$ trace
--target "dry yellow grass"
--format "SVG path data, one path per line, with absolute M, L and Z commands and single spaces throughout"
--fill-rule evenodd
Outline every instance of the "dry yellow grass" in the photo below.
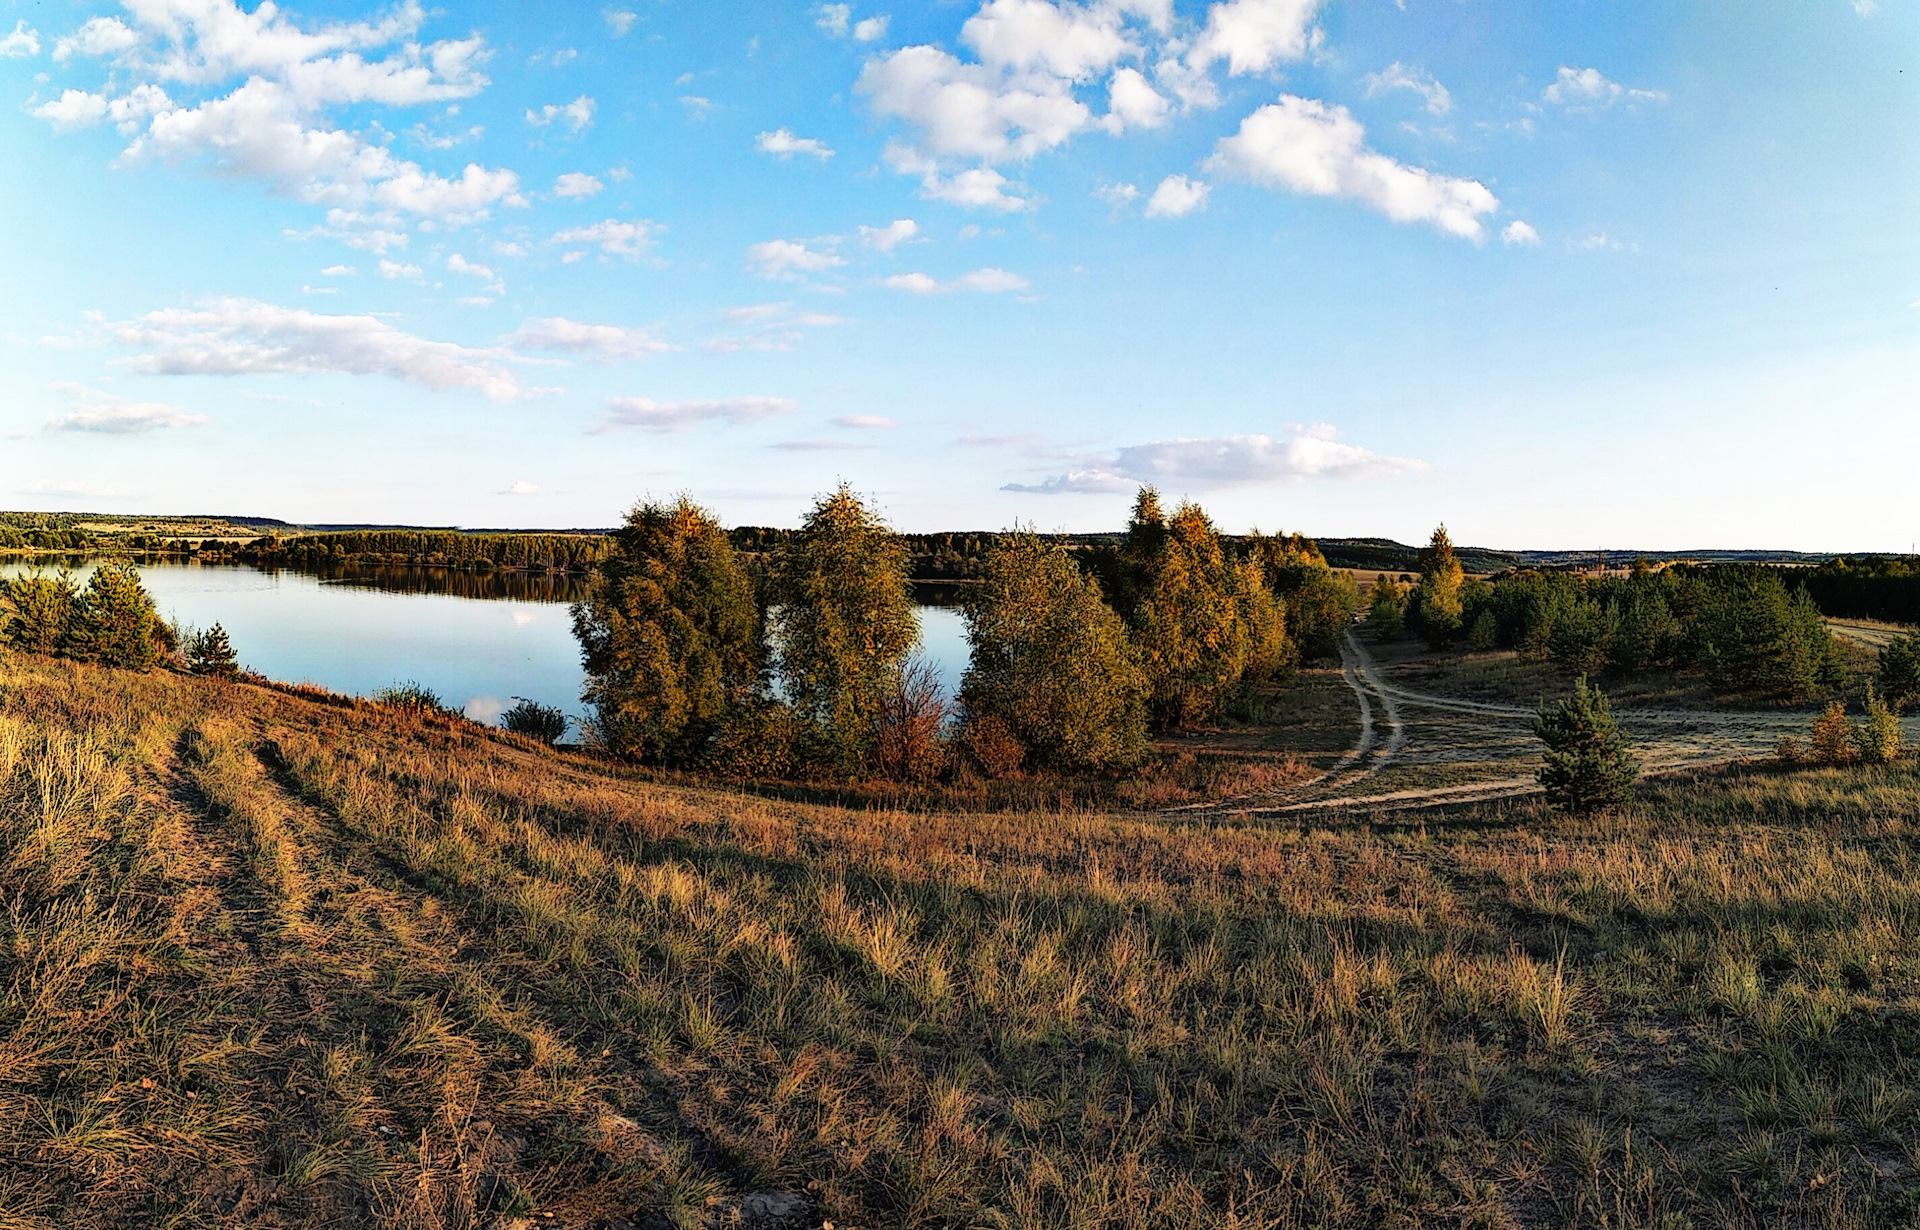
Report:
M 1722 776 L 1653 786 L 1626 815 L 1570 822 L 1517 802 L 1323 828 L 1075 810 L 967 814 L 808 805 L 643 781 L 448 719 L 321 702 L 281 691 L 13 657 L 0 668 L 0 1225 L 698 1226 L 749 1225 L 1109 1227 L 1909 1225 L 1919 1204 L 1920 782 L 1913 768 Z

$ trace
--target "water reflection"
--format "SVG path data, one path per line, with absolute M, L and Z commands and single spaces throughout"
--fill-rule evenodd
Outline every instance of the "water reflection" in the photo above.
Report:
M 269 572 L 285 571 L 314 576 L 326 584 L 409 594 L 428 594 L 480 600 L 506 600 L 547 603 L 572 603 L 586 598 L 589 586 L 586 576 L 565 573 L 502 571 L 481 572 L 425 567 L 333 565 L 299 569 L 260 569 Z

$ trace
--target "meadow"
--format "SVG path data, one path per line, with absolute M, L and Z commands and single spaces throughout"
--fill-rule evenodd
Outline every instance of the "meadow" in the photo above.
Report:
M 275 687 L 14 655 L 0 661 L 0 1021 L 0 1224 L 15 1226 L 773 1227 L 1868 1226 L 1911 1224 L 1920 1203 L 1920 869 L 1917 767 L 1783 770 L 1756 760 L 1651 779 L 1621 811 L 1569 819 L 1524 796 L 1402 813 L 1338 807 L 1295 816 L 1031 806 L 1009 811 L 827 806 L 657 780 L 449 717 Z

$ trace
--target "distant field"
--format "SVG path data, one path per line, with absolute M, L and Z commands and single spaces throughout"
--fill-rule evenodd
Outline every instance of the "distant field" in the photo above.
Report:
M 20 656 L 0 660 L 0 884 L 6 891 L 0 986 L 0 1221 L 11 1226 L 997 1226 L 1867 1226 L 1907 1224 L 1920 1206 L 1920 775 L 1913 764 L 1857 771 L 1692 770 L 1652 781 L 1622 814 L 1572 821 L 1480 788 L 1529 764 L 1503 703 L 1410 687 L 1418 660 L 1355 657 L 1274 700 L 1272 752 L 1309 758 L 1323 803 L 1153 811 L 841 809 L 654 782 L 449 719 L 164 675 L 139 676 Z

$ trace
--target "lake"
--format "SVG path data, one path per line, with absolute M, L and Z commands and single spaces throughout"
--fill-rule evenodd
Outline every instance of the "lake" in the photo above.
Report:
M 364 695 L 398 682 L 417 681 L 476 721 L 493 722 L 518 696 L 558 707 L 577 718 L 585 711 L 579 700 L 584 681 L 567 603 L 581 594 L 579 580 L 511 574 L 468 574 L 429 569 L 359 569 L 323 575 L 222 564 L 149 563 L 140 565 L 142 579 L 164 618 L 203 628 L 222 623 L 243 665 L 278 681 L 313 683 L 340 693 Z M 923 651 L 953 695 L 969 660 L 963 621 L 954 607 L 918 606 Z M 18 575 L 31 565 L 13 561 L 0 564 L 0 576 Z M 72 570 L 83 583 L 91 567 L 81 564 Z

